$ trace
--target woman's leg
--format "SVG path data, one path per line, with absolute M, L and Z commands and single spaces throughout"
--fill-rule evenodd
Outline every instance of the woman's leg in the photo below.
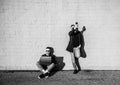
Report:
M 82 70 L 81 69 L 79 62 L 79 58 L 76 58 L 75 56 L 75 62 L 78 68 L 78 71 Z
M 80 51 L 76 50 L 78 49 L 78 46 L 77 49 L 75 47 L 73 51 L 74 53 L 75 63 L 77 67 L 77 70 L 80 71 L 81 69 L 79 62 L 79 58 L 78 59 L 77 56 L 79 57 L 80 56 Z M 79 52 L 79 53 L 78 54 L 78 52 Z
M 70 54 L 71 54 L 72 65 L 73 65 L 74 70 L 77 70 L 77 66 L 75 62 L 75 58 L 74 53 L 71 52 Z

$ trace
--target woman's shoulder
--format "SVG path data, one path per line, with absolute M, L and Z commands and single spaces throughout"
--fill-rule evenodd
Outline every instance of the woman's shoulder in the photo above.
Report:
M 74 34 L 74 31 L 72 29 L 69 33 L 70 36 Z

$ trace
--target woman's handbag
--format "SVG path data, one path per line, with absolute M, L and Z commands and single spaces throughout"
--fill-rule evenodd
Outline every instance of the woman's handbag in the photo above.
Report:
M 80 58 L 80 48 L 78 47 L 74 48 L 73 47 L 74 54 L 76 58 Z
M 86 58 L 87 56 L 85 51 L 84 48 L 80 47 L 80 55 L 82 58 Z
M 76 58 L 81 58 L 79 57 L 86 58 L 86 56 L 87 56 L 85 51 L 84 48 L 80 47 L 75 47 L 77 48 L 73 48 L 74 54 Z

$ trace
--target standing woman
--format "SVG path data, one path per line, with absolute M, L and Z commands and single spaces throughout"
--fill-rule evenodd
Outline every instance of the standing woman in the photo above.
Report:
M 78 30 L 78 23 L 76 22 L 75 24 L 77 25 L 76 29 L 74 24 L 72 25 L 71 26 L 71 31 L 69 33 L 70 40 L 68 45 L 66 49 L 69 53 L 70 51 L 72 62 L 73 67 L 74 69 L 74 73 L 73 71 L 74 74 L 78 73 L 81 69 L 81 67 L 80 67 L 78 59 L 75 55 L 75 50 L 74 49 L 81 46 L 82 44 L 83 37 L 82 33 Z

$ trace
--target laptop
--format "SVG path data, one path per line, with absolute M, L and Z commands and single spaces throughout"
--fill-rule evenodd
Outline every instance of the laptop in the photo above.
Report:
M 43 65 L 50 65 L 52 63 L 51 60 L 51 56 L 41 56 L 40 60 L 40 64 Z

